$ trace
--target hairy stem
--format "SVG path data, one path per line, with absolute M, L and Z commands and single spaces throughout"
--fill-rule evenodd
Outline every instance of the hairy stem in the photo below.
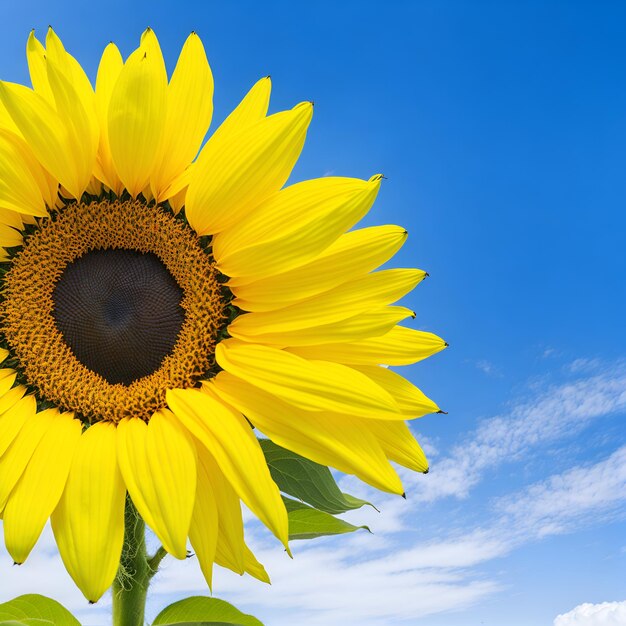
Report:
M 145 542 L 145 523 L 136 510 L 129 497 L 127 496 L 125 512 L 125 530 L 124 543 L 118 573 L 112 587 L 113 613 L 113 626 L 143 626 L 147 593 L 153 571 L 149 565 Z

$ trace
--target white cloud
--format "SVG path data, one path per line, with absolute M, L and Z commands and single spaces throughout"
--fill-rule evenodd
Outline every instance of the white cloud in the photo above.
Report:
M 503 463 L 518 460 L 530 447 L 548 443 L 578 433 L 593 420 L 626 409 L 626 371 L 622 365 L 597 375 L 550 388 L 531 400 L 514 406 L 505 414 L 484 420 L 476 431 L 468 435 L 462 443 L 454 447 L 447 458 L 432 464 L 428 480 L 419 481 L 416 497 L 424 501 L 432 501 L 449 496 L 460 498 L 467 497 L 472 487 L 479 483 L 487 470 Z
M 485 359 L 481 359 L 475 362 L 475 366 L 481 371 L 487 375 L 492 376 L 501 376 L 500 372 L 492 363 Z
M 461 569 L 490 558 L 491 547 L 485 554 L 483 545 L 469 541 L 458 544 L 431 546 L 421 556 L 419 548 L 407 553 L 396 548 L 389 555 L 385 549 L 382 555 L 372 558 L 372 551 L 381 547 L 372 536 L 361 535 L 361 540 L 353 541 L 326 540 L 316 545 L 293 542 L 294 560 L 278 550 L 255 546 L 255 551 L 271 573 L 273 586 L 267 587 L 247 578 L 239 578 L 227 572 L 219 572 L 215 584 L 219 596 L 228 599 L 273 626 L 289 626 L 296 622 L 303 626 L 326 626 L 338 624 L 345 626 L 389 625 L 402 620 L 414 619 L 443 611 L 466 608 L 500 588 L 496 582 L 477 579 L 469 580 L 461 573 Z M 203 583 L 196 569 L 170 561 L 157 580 L 156 592 L 171 593 L 174 588 L 182 595 L 202 590 Z
M 601 360 L 597 358 L 578 358 L 573 361 L 566 366 L 566 369 L 570 372 L 575 374 L 592 372 L 600 368 L 602 364 Z
M 522 493 L 506 497 L 499 502 L 499 508 L 519 532 L 532 533 L 538 537 L 565 532 L 572 526 L 580 527 L 589 521 L 590 516 L 596 521 L 622 505 L 626 499 L 626 445 L 616 451 L 605 460 L 593 465 L 572 469 L 526 488 Z
M 577 606 L 567 613 L 558 615 L 554 621 L 554 626 L 624 626 L 626 623 L 626 601 L 620 602 L 605 602 L 597 604 L 585 603 Z

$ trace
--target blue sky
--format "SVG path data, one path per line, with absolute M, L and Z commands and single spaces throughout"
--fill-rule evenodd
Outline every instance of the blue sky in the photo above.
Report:
M 451 349 L 404 371 L 448 412 L 413 423 L 431 458 L 431 474 L 407 479 L 407 502 L 375 494 L 345 478 L 345 488 L 374 500 L 383 512 L 358 511 L 350 518 L 368 523 L 375 533 L 296 545 L 293 562 L 252 523 L 251 538 L 274 579 L 271 589 L 224 573 L 217 578 L 216 593 L 274 625 L 335 626 L 479 626 L 592 626 L 626 621 L 626 432 L 626 253 L 626 180 L 624 176 L 626 136 L 626 4 L 619 2 L 525 2 L 339 2 L 20 2 L 4 7 L 0 31 L 0 78 L 27 83 L 25 41 L 32 27 L 42 36 L 50 23 L 93 78 L 102 48 L 112 39 L 128 55 L 146 25 L 156 30 L 171 70 L 187 33 L 195 29 L 203 39 L 215 77 L 215 120 L 221 120 L 259 76 L 273 75 L 272 110 L 314 99 L 315 118 L 293 180 L 332 174 L 365 177 L 382 171 L 388 178 L 365 224 L 399 223 L 411 234 L 393 265 L 422 267 L 432 275 L 405 302 L 417 311 L 416 325 L 445 336 Z M 29 564 L 17 570 L 0 554 L 0 600 L 31 591 L 47 592 L 79 611 L 86 624 L 106 624 L 107 602 L 87 608 L 59 565 L 48 533 Z M 205 592 L 196 564 L 169 562 L 157 581 L 149 614 L 176 597 Z

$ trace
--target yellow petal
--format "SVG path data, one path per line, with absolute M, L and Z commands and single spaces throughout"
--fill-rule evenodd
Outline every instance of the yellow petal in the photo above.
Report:
M 99 129 L 95 114 L 92 91 L 91 100 L 87 103 L 81 99 L 75 87 L 68 77 L 52 59 L 47 59 L 47 66 L 48 80 L 55 99 L 57 112 L 66 126 L 75 177 L 74 187 L 64 184 L 75 198 L 80 198 L 90 182 L 96 159 L 99 139 Z
M 268 346 L 246 344 L 230 339 L 217 344 L 216 360 L 223 369 L 240 378 L 275 395 L 288 403 L 308 411 L 327 411 L 345 413 L 363 417 L 382 418 L 399 414 L 399 408 L 391 395 L 361 373 L 341 364 L 322 361 L 308 361 L 293 354 Z
M 214 238 L 213 252 L 221 271 L 231 277 L 246 276 L 262 277 L 286 271 L 310 261 L 324 250 L 365 215 L 372 205 L 377 195 L 382 177 L 378 175 L 367 181 L 356 179 L 331 177 L 309 180 L 293 185 L 273 195 L 238 221 L 235 228 L 228 229 Z
M 72 147 L 80 184 L 88 187 L 89 183 L 85 184 L 84 180 L 91 180 L 96 160 L 100 131 L 96 110 L 94 89 L 84 70 L 75 58 L 66 51 L 61 41 L 50 26 L 46 38 L 46 66 L 48 82 L 53 95 L 53 101 L 59 114 L 65 123 L 72 141 Z M 51 65 L 62 78 L 51 78 Z
M 197 488 L 194 508 L 189 531 L 190 542 L 195 553 L 208 586 L 212 589 L 212 575 L 218 537 L 218 505 L 213 490 L 212 482 L 208 471 L 202 462 L 200 453 L 197 468 L 198 472 L 197 479 Z
M 148 203 L 152 202 L 153 199 L 154 201 L 154 195 L 153 197 L 152 191 L 149 185 L 147 187 L 142 190 L 142 194 L 144 197 L 146 202 Z
M 278 488 L 271 477 L 259 444 L 250 427 L 243 417 L 233 409 L 197 390 L 168 390 L 167 395 L 168 405 L 189 431 L 200 440 L 214 458 L 224 474 L 240 497 L 252 511 L 276 536 L 287 547 L 288 536 L 287 515 Z
M 203 477 L 209 480 L 211 484 L 211 490 L 217 508 L 218 518 L 218 532 L 215 550 L 215 562 L 240 574 L 245 571 L 245 549 L 243 521 L 240 500 L 237 494 L 222 472 L 217 463 L 201 442 L 197 441 L 198 467 L 202 467 Z
M 111 94 L 108 112 L 108 131 L 111 154 L 119 177 L 130 194 L 135 197 L 147 186 L 158 154 L 166 111 L 166 99 L 167 81 L 163 71 L 161 58 L 140 48 L 131 55 L 122 69 Z
M 15 563 L 23 563 L 31 552 L 52 512 L 58 503 L 65 485 L 74 453 L 81 435 L 82 426 L 79 420 L 73 419 L 73 413 L 65 413 L 50 416 L 50 425 L 44 437 L 35 450 L 23 474 L 10 496 L 3 514 L 3 520 L 5 543 L 8 551 Z
M 269 578 L 265 570 L 245 543 L 243 522 L 240 502 L 239 498 L 220 470 L 216 462 L 203 445 L 198 442 L 198 487 L 196 507 L 200 504 L 202 511 L 195 509 L 190 532 L 190 539 L 195 551 L 208 584 L 211 586 L 212 567 L 213 561 L 241 575 L 246 572 L 264 582 L 269 582 Z M 214 513 L 209 510 L 210 505 L 215 507 Z M 202 500 L 208 492 L 208 498 Z
M 16 371 L 11 368 L 2 368 L 0 371 L 0 397 L 6 394 L 12 387 L 16 379 L 17 375 Z
M 110 148 L 108 132 L 108 113 L 110 100 L 115 85 L 123 66 L 123 60 L 118 48 L 115 44 L 109 43 L 103 52 L 97 74 L 95 96 L 96 112 L 101 130 L 97 166 L 98 177 L 119 196 L 122 192 L 123 186 L 115 169 Z
M 448 344 L 441 338 L 431 333 L 397 326 L 384 335 L 354 342 L 327 344 L 289 348 L 290 352 L 309 359 L 320 359 L 324 358 L 346 364 L 367 365 L 406 365 L 418 362 L 444 349 Z
M 138 511 L 160 540 L 167 551 L 179 559 L 185 559 L 187 554 L 186 545 L 196 493 L 196 458 L 195 447 L 190 437 L 173 417 L 170 411 L 163 410 L 155 412 L 148 424 L 137 418 L 122 420 L 118 426 L 118 456 L 120 469 L 130 495 Z
M 149 56 L 153 58 L 156 69 L 160 76 L 160 80 L 167 82 L 167 73 L 165 63 L 159 43 L 155 33 L 149 26 L 142 34 L 140 40 L 140 50 L 144 52 Z
M 40 184 L 45 184 L 43 172 L 23 140 L 11 132 L 0 128 L 0 167 L 2 171 L 0 178 L 0 207 L 18 213 L 29 213 L 35 216 L 44 217 L 48 215 L 44 196 L 41 191 Z
M 177 176 L 181 174 L 197 155 L 210 124 L 213 110 L 213 78 L 201 40 L 196 34 L 192 33 L 185 42 L 167 90 L 167 113 L 159 160 L 151 179 L 151 185 L 154 195 L 159 201 L 169 197 L 165 191 Z
M 0 363 L 4 362 L 9 355 L 9 351 L 8 350 L 4 348 L 0 348 Z
M 33 166 L 31 169 L 42 193 L 46 206 L 51 209 L 55 207 L 59 208 L 59 183 L 51 174 L 36 163 L 33 162 Z M 22 213 L 22 218 L 25 224 L 36 225 L 36 220 L 27 213 Z M 64 206 L 62 202 L 60 207 Z M 36 164 L 38 167 L 34 168 Z
M 406 416 L 415 417 L 419 417 L 431 413 L 437 413 L 440 409 L 432 400 L 423 394 L 421 390 L 397 373 L 385 367 L 360 365 L 355 365 L 354 368 L 365 374 L 392 395 L 398 404 L 402 413 Z
M 406 307 L 393 306 L 377 307 L 370 311 L 334 322 L 285 331 L 277 331 L 260 334 L 248 334 L 241 332 L 236 328 L 229 327 L 229 334 L 234 338 L 281 347 L 303 346 L 336 342 L 351 342 L 365 338 L 383 335 L 393 328 L 397 323 L 409 317 L 415 317 L 415 313 Z
M 37 409 L 34 395 L 29 395 L 15 402 L 15 404 L 0 415 L 0 457 L 4 454 L 16 437 L 28 419 L 35 415 Z
M 428 472 L 428 462 L 422 449 L 411 432 L 406 423 L 374 420 L 361 420 L 362 426 L 374 435 L 389 459 L 403 466 L 418 472 L 424 473 Z
M 186 187 L 167 199 L 175 215 L 177 215 L 185 204 L 187 188 Z
M 221 141 L 225 141 L 247 127 L 259 121 L 265 117 L 268 108 L 271 85 L 271 80 L 267 77 L 258 81 L 240 103 L 212 135 L 211 140 L 215 140 L 219 136 Z M 178 175 L 162 193 L 163 197 L 170 199 L 187 190 L 195 165 L 195 161 Z M 185 192 L 181 199 L 183 200 L 187 197 Z M 176 211 L 180 210 L 180 206 Z
M 21 136 L 21 133 L 1 100 L 0 101 L 0 129 L 8 130 L 20 136 Z
M 91 426 L 81 437 L 72 464 L 65 489 L 60 501 L 51 518 L 55 538 L 65 566 L 74 581 L 89 601 L 96 602 L 112 584 L 118 568 L 122 549 L 124 533 L 124 508 L 126 491 L 117 463 L 115 426 L 105 421 Z
M 21 246 L 23 241 L 22 235 L 16 230 L 10 227 L 0 223 L 0 246 L 7 248 L 17 246 Z
M 302 149 L 308 126 L 312 116 L 312 104 L 302 103 L 293 109 L 270 116 L 230 137 L 225 132 L 213 137 L 207 142 L 199 156 L 191 178 L 187 195 L 186 214 L 190 224 L 199 235 L 214 234 L 234 225 L 253 208 L 284 185 Z
M 62 43 L 50 27 L 46 39 L 47 51 L 31 32 L 27 45 L 27 54 L 32 83 L 35 90 L 50 105 L 56 110 L 62 123 L 65 127 L 68 151 L 76 175 L 73 183 L 71 177 L 64 181 L 64 185 L 75 197 L 79 197 L 88 184 L 94 164 L 99 132 L 95 111 L 93 88 L 80 64 L 65 50 Z M 56 75 L 51 77 L 51 70 Z
M 392 269 L 369 274 L 324 293 L 286 307 L 269 312 L 251 313 L 239 316 L 229 325 L 229 332 L 234 336 L 249 338 L 259 337 L 272 333 L 285 333 L 338 322 L 369 310 L 395 302 L 415 287 L 426 276 L 422 270 Z
M 388 260 L 402 246 L 407 236 L 406 230 L 398 226 L 376 226 L 348 232 L 344 234 L 317 257 L 303 265 L 274 276 L 260 278 L 253 282 L 242 282 L 243 279 L 231 279 L 227 284 L 236 297 L 235 303 L 246 302 L 246 310 L 259 312 L 270 311 L 319 294 L 366 274 Z
M 271 78 L 268 76 L 257 81 L 235 109 L 229 115 L 213 134 L 210 140 L 215 140 L 224 141 L 228 140 L 246 128 L 260 121 L 266 116 L 269 104 L 271 89 Z
M 18 434 L 0 460 L 0 511 L 3 511 L 11 492 L 24 471 L 40 441 L 46 434 L 52 422 L 52 417 L 58 415 L 58 411 L 54 409 L 48 409 L 35 414 L 31 414 L 21 427 Z
M 331 466 L 343 472 L 354 475 L 376 488 L 393 493 L 402 493 L 403 489 L 399 478 L 388 462 L 378 442 L 361 424 L 370 420 L 360 420 L 347 415 L 308 412 L 290 405 L 261 389 L 253 386 L 225 372 L 221 372 L 202 388 L 206 391 L 215 393 L 242 412 L 258 428 L 274 442 L 318 463 Z
M 244 571 L 260 581 L 270 584 L 270 578 L 264 567 L 256 558 L 248 546 L 244 544 Z
M 22 230 L 24 225 L 21 215 L 16 211 L 4 208 L 0 208 L 0 224 L 11 227 L 18 230 Z
M 167 198 L 172 205 L 173 198 L 180 198 L 182 193 L 182 200 L 185 201 L 188 186 L 195 168 L 196 162 L 193 162 L 183 171 L 177 176 L 174 179 L 170 184 L 161 194 L 165 198 Z M 177 214 L 181 207 L 182 209 L 182 203 L 176 211 Z
M 80 180 L 76 167 L 72 139 L 69 135 L 67 126 L 53 107 L 40 95 L 24 86 L 0 81 L 0 98 L 38 161 L 75 197 L 90 182 Z
M 103 185 L 101 181 L 95 177 L 92 177 L 89 184 L 86 189 L 86 193 L 94 196 L 98 196 L 102 193 Z
M 10 409 L 23 397 L 26 392 L 26 387 L 23 385 L 19 385 L 12 388 L 1 397 L 0 398 L 0 414 L 2 414 Z
M 29 216 L 24 214 L 19 214 L 20 219 L 22 222 L 22 224 L 36 225 L 37 224 L 37 220 L 33 216 Z
M 86 74 L 81 66 L 75 58 L 66 51 L 60 39 L 56 34 L 50 26 L 46 37 L 46 59 L 53 62 L 65 76 L 72 86 L 81 102 L 88 116 L 92 117 L 95 113 L 94 90 Z M 54 86 L 51 84 L 52 91 L 54 92 Z
M 33 28 L 29 35 L 26 48 L 28 66 L 32 85 L 34 90 L 44 98 L 49 104 L 54 105 L 54 98 L 48 82 L 46 64 L 46 52 L 44 47 L 41 43 L 35 36 Z

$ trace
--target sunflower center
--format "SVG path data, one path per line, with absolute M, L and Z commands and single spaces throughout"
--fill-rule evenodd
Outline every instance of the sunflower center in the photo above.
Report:
M 153 373 L 172 350 L 184 321 L 184 311 L 180 305 L 184 293 L 163 263 L 153 254 L 127 250 L 98 250 L 87 253 L 66 267 L 53 292 L 53 316 L 64 339 L 80 362 L 112 384 L 121 383 L 127 385 L 138 379 Z
M 65 410 L 74 411 L 92 421 L 105 420 L 114 422 L 133 416 L 148 420 L 156 410 L 165 407 L 167 389 L 192 387 L 211 374 L 215 366 L 215 345 L 226 322 L 224 289 L 210 252 L 184 222 L 157 206 L 137 202 L 106 201 L 87 204 L 71 204 L 39 224 L 39 228 L 25 239 L 23 249 L 15 256 L 1 280 L 0 331 L 16 359 L 27 384 L 43 399 Z

